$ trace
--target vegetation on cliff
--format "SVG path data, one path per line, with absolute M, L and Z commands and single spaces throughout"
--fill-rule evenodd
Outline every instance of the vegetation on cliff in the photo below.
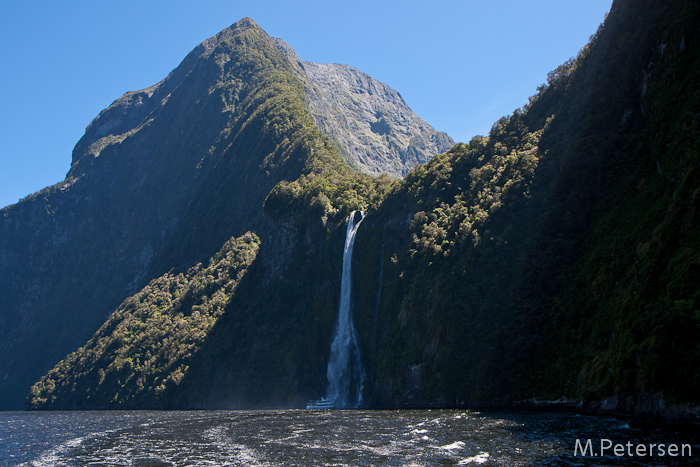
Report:
M 301 84 L 295 77 L 290 63 L 267 34 L 247 18 L 195 48 L 165 80 L 147 89 L 123 95 L 93 121 L 74 150 L 73 163 L 66 181 L 3 210 L 0 219 L 0 291 L 3 301 L 0 313 L 0 366 L 4 369 L 0 387 L 0 408 L 22 408 L 28 387 L 70 352 L 84 344 L 119 304 L 154 279 L 171 271 L 176 275 L 213 256 L 228 239 L 258 229 L 263 217 L 263 202 L 277 182 L 345 167 L 335 148 L 314 125 Z
M 240 235 L 243 228 L 253 228 L 267 240 L 280 230 L 275 221 L 293 228 L 289 215 L 304 226 L 311 217 L 322 238 L 330 215 L 336 226 L 350 210 L 369 205 L 365 198 L 377 201 L 392 179 L 358 174 L 344 163 L 335 146 L 314 125 L 300 82 L 295 78 L 288 60 L 279 51 L 273 40 L 247 18 L 198 47 L 166 80 L 153 88 L 123 96 L 95 120 L 77 147 L 70 179 L 96 178 L 92 171 L 104 160 L 119 164 L 117 150 L 152 137 L 159 141 L 160 153 L 181 155 L 180 144 L 194 150 L 202 135 L 216 134 L 214 143 L 196 163 L 196 167 L 188 167 L 180 156 L 170 158 L 171 170 L 160 167 L 162 190 L 154 192 L 147 206 L 171 206 L 167 188 L 172 177 L 179 183 L 197 182 L 191 198 L 173 214 L 179 221 L 171 231 L 158 232 L 163 251 L 153 248 L 142 277 L 156 277 L 145 289 L 125 301 L 85 347 L 62 361 L 33 388 L 29 404 L 35 408 L 155 407 L 174 404 L 174 388 L 184 379 L 191 359 L 199 351 L 224 309 L 249 307 L 259 299 L 259 290 L 248 292 L 256 281 L 247 281 L 241 298 L 232 306 L 230 295 L 223 299 L 217 289 L 237 289 L 241 277 L 222 279 L 201 289 L 197 300 L 218 304 L 216 309 L 198 313 L 204 321 L 176 317 L 193 313 L 183 308 L 199 305 L 158 294 L 156 310 L 168 302 L 176 303 L 161 314 L 153 315 L 152 289 L 166 289 L 176 281 L 180 289 L 193 280 L 191 265 L 205 258 L 212 244 L 222 245 L 226 233 Z M 178 100 L 195 106 L 198 119 L 195 126 L 188 125 L 188 111 L 173 115 L 161 108 L 167 105 L 177 107 Z M 135 122 L 118 120 L 122 114 L 146 119 L 124 137 L 103 136 L 107 127 L 118 133 Z M 75 314 L 89 310 L 92 320 L 104 304 L 87 300 L 71 312 Z M 131 107 L 136 100 L 154 108 L 147 116 L 135 114 Z M 238 324 L 245 340 L 259 331 Z M 144 194 L 152 174 L 141 166 Z M 290 263 L 289 259 L 270 258 L 270 252 L 264 254 L 269 264 Z M 169 134 L 186 133 L 182 140 L 158 134 L 167 129 Z M 157 334 L 167 345 L 154 342 L 153 327 L 163 327 Z M 151 358 L 136 354 L 141 345 L 151 352 Z M 274 300 L 256 306 L 278 310 Z M 120 277 L 118 258 L 110 270 Z M 197 336 L 184 341 L 170 334 Z M 149 210 L 142 206 L 133 206 L 140 215 Z M 120 204 L 127 205 L 134 200 L 125 195 Z M 264 271 L 264 281 L 269 283 L 272 273 Z M 192 180 L 184 180 L 182 175 L 193 171 Z M 226 367 L 229 356 L 224 355 L 220 365 Z M 117 326 L 117 319 L 124 323 L 142 323 Z M 52 321 L 47 319 L 41 326 L 51 326 Z M 159 224 L 141 218 L 150 226 Z M 198 68 L 197 77 L 189 68 Z M 187 87 L 185 95 L 177 92 Z M 157 364 L 146 364 L 154 358 Z M 145 236 L 140 231 L 135 239 Z M 73 336 L 70 343 L 81 338 Z
M 92 338 L 82 347 L 68 356 L 31 388 L 30 407 L 46 409 L 56 408 L 71 409 L 87 407 L 96 408 L 136 408 L 146 406 L 163 406 L 165 397 L 179 385 L 187 371 L 193 356 L 221 315 L 259 249 L 260 240 L 254 234 L 248 233 L 237 239 L 230 239 L 210 261 L 208 267 L 198 264 L 185 273 L 165 275 L 155 279 L 138 293 L 121 304 Z
M 697 402 L 700 356 L 697 345 L 700 326 L 698 259 L 698 194 L 700 100 L 697 85 L 700 62 L 697 46 L 698 7 L 694 2 L 615 2 L 604 24 L 579 55 L 552 72 L 527 105 L 495 124 L 487 138 L 476 138 L 413 170 L 378 210 L 378 218 L 365 220 L 356 251 L 365 271 L 374 271 L 362 283 L 356 305 L 366 311 L 365 348 L 372 348 L 375 405 L 489 403 L 535 398 L 598 400 L 616 394 L 623 411 L 633 411 L 640 399 L 654 393 L 669 402 Z
M 358 232 L 354 262 L 354 314 L 367 375 L 365 400 L 372 406 L 439 406 L 507 402 L 533 398 L 598 400 L 616 394 L 623 409 L 631 412 L 649 393 L 674 403 L 696 403 L 700 387 L 700 238 L 698 234 L 700 199 L 700 48 L 698 4 L 690 0 L 664 2 L 616 0 L 603 25 L 578 55 L 555 70 L 525 106 L 495 123 L 488 135 L 457 146 L 409 172 L 401 182 L 358 174 L 342 163 L 332 145 L 304 122 L 311 121 L 307 111 L 291 114 L 282 134 L 300 134 L 298 149 L 270 159 L 271 164 L 300 164 L 297 175 L 265 188 L 264 211 L 258 214 L 259 251 L 219 313 L 219 318 L 194 345 L 177 354 L 148 379 L 149 391 L 133 392 L 139 380 L 136 370 L 110 373 L 120 379 L 103 387 L 100 402 L 133 394 L 130 407 L 299 406 L 305 399 L 323 395 L 328 352 L 339 293 L 344 225 L 350 210 L 361 209 L 369 212 Z M 37 385 L 31 397 L 36 407 L 102 406 L 70 397 L 71 382 L 93 389 L 100 368 L 131 368 L 100 360 L 99 339 L 118 334 L 107 324 L 82 353 L 91 357 L 80 361 L 74 354 Z M 146 320 L 153 301 L 131 298 L 120 308 L 122 320 Z M 222 203 L 216 189 L 191 211 L 205 223 L 210 203 Z M 128 338 L 137 343 L 148 330 L 135 326 Z M 205 290 L 200 301 L 211 303 L 217 290 Z M 269 118 L 277 119 L 275 111 L 259 122 L 270 132 Z M 148 287 L 171 282 L 175 276 L 164 276 Z M 291 109 L 302 109 L 301 101 L 295 99 Z

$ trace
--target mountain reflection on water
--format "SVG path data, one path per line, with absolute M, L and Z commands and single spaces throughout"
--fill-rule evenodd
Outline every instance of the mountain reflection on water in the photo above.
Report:
M 411 466 L 480 465 L 491 466 L 696 465 L 700 456 L 700 436 L 660 431 L 641 431 L 630 429 L 623 421 L 561 413 L 525 412 L 505 412 L 489 413 L 457 410 L 343 411 L 317 411 L 285 410 L 281 411 L 212 411 L 72 412 L 0 412 L 0 465 L 47 466 L 310 466 L 319 465 L 350 466 L 372 465 Z M 598 450 L 603 438 L 615 444 L 688 444 L 693 457 L 649 456 L 616 456 L 611 448 L 604 457 L 575 455 L 577 438 L 583 443 L 591 439 L 591 446 Z

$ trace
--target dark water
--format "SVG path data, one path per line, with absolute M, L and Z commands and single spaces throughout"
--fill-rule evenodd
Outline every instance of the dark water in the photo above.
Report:
M 451 465 L 516 466 L 607 466 L 638 465 L 683 466 L 700 464 L 700 439 L 695 435 L 656 431 L 646 432 L 631 429 L 622 421 L 557 413 L 485 413 L 447 410 L 393 411 L 289 411 L 87 412 L 56 412 L 50 413 L 0 412 L 0 465 L 49 466 L 349 466 L 447 466 Z M 592 449 L 584 453 L 575 450 L 577 438 L 584 449 L 588 438 Z M 604 446 L 611 445 L 601 456 L 601 438 Z M 678 446 L 678 457 L 671 456 L 674 446 Z M 615 456 L 615 444 L 619 453 L 624 450 L 624 455 Z

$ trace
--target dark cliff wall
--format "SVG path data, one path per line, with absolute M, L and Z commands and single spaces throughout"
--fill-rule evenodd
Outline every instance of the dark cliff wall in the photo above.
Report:
M 368 217 L 358 235 L 357 308 L 372 376 L 370 400 L 377 405 L 449 405 L 491 403 L 536 398 L 600 399 L 616 394 L 630 412 L 651 393 L 676 403 L 697 402 L 698 325 L 697 228 L 698 117 L 700 110 L 696 80 L 700 68 L 698 48 L 698 6 L 692 2 L 615 2 L 605 23 L 578 56 L 550 73 L 548 81 L 524 108 L 494 124 L 489 137 L 458 146 L 408 174 L 400 188 Z
M 367 376 L 364 399 L 372 406 L 454 406 L 502 403 L 538 398 L 595 401 L 614 395 L 624 413 L 656 412 L 664 403 L 697 405 L 700 359 L 697 346 L 700 324 L 698 205 L 700 182 L 699 7 L 695 1 L 616 1 L 604 25 L 577 56 L 554 71 L 527 105 L 495 123 L 488 137 L 477 137 L 418 167 L 396 182 L 356 175 L 338 163 L 275 186 L 265 200 L 265 217 L 258 225 L 259 251 L 211 330 L 202 337 L 185 373 L 171 378 L 177 381 L 160 400 L 134 399 L 132 406 L 212 407 L 299 406 L 304 399 L 323 395 L 328 351 L 338 302 L 344 223 L 351 209 L 368 211 L 358 232 L 354 262 L 354 315 Z M 36 387 L 38 407 L 67 407 L 75 371 L 58 367 Z M 56 405 L 42 405 L 42 391 L 54 392 Z M 103 391 L 119 391 L 121 382 Z M 89 407 L 92 403 L 79 400 L 76 406 Z
M 597 400 L 617 394 L 621 411 L 634 412 L 654 393 L 656 402 L 697 403 L 699 310 L 698 305 L 698 185 L 700 103 L 697 82 L 700 66 L 698 5 L 692 1 L 646 2 L 615 1 L 604 25 L 577 57 L 550 73 L 548 81 L 523 109 L 496 123 L 487 139 L 473 139 L 409 173 L 400 188 L 366 219 L 358 235 L 357 304 L 368 361 L 372 368 L 371 399 L 375 405 L 448 405 L 494 403 L 534 398 Z
M 212 256 L 229 237 L 243 234 L 260 220 L 264 198 L 279 180 L 297 178 L 323 150 L 323 137 L 313 124 L 301 85 L 273 40 L 247 18 L 197 47 L 168 78 L 151 88 L 123 96 L 92 122 L 74 151 L 72 167 L 65 181 L 3 210 L 0 216 L 0 344 L 0 408 L 22 407 L 28 386 L 70 351 L 85 343 L 122 300 L 173 267 L 176 273 Z

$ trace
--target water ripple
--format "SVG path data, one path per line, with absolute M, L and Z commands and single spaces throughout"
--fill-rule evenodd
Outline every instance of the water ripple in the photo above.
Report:
M 485 413 L 462 411 L 348 411 L 313 412 L 293 410 L 289 411 L 134 412 L 0 413 L 0 466 L 72 467 L 81 466 L 301 466 L 319 465 L 340 466 L 444 466 L 448 465 L 531 466 L 655 465 L 670 466 L 691 465 L 697 458 L 665 457 L 652 459 L 637 457 L 583 457 L 574 455 L 575 439 L 592 439 L 592 445 L 597 446 L 602 438 L 623 442 L 630 440 L 636 443 L 690 443 L 695 455 L 700 455 L 700 443 L 697 437 L 665 432 L 641 432 L 622 425 L 619 421 L 557 413 Z

